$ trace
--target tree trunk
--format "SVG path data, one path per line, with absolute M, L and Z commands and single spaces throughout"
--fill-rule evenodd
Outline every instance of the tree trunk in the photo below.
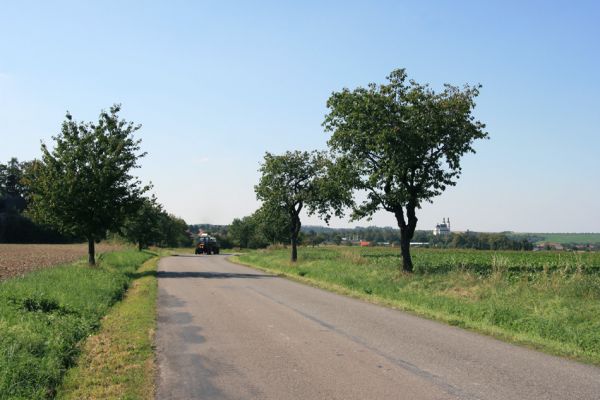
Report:
M 88 263 L 90 266 L 94 266 L 96 264 L 95 259 L 95 243 L 94 239 L 91 237 L 89 238 L 88 239 Z
M 300 219 L 297 213 L 292 214 L 291 232 L 290 230 L 291 238 L 291 244 L 292 248 L 291 257 L 291 262 L 295 263 L 297 260 L 297 250 L 298 236 L 301 228 L 301 224 Z
M 408 222 L 404 219 L 404 214 L 402 206 L 394 212 L 400 229 L 400 238 L 402 261 L 402 269 L 406 272 L 413 272 L 413 265 L 410 253 L 410 243 L 414 235 L 414 234 L 418 220 L 415 213 L 416 205 L 413 203 L 408 203 L 406 207 L 407 211 Z
M 402 259 L 402 267 L 403 271 L 408 272 L 413 272 L 413 268 L 412 259 L 410 253 L 410 239 L 405 231 L 406 230 L 401 229 L 401 234 L 400 243 Z
M 291 253 L 291 262 L 294 262 L 294 264 L 297 260 L 297 237 L 292 237 L 291 240 L 291 244 L 292 248 Z
M 139 241 L 138 244 L 138 251 L 142 251 L 143 247 L 143 245 L 141 241 Z

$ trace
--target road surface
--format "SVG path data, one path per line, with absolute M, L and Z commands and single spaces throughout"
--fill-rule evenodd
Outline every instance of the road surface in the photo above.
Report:
M 164 257 L 159 266 L 158 326 L 156 339 L 158 363 L 157 399 L 338 399 L 343 400 L 364 399 L 536 399 L 600 399 L 600 368 L 581 364 L 501 342 L 490 338 L 400 312 L 320 290 L 230 263 L 222 256 L 201 256 Z

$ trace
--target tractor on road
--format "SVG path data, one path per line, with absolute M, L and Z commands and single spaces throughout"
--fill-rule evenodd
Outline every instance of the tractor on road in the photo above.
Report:
M 219 246 L 216 238 L 205 233 L 203 233 L 197 238 L 196 242 L 195 253 L 196 255 L 201 254 L 208 254 L 206 255 L 215 254 L 219 254 Z

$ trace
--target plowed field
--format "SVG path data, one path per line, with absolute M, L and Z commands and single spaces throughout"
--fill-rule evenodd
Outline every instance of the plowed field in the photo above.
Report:
M 50 267 L 75 261 L 87 255 L 87 244 L 0 244 L 0 280 L 15 276 L 19 276 L 36 269 Z M 96 252 L 100 253 L 119 249 L 121 246 L 101 243 L 96 245 Z

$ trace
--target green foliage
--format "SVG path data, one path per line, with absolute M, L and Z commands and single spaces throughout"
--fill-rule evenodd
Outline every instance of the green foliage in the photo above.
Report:
M 51 227 L 35 223 L 26 216 L 21 214 L 8 212 L 10 213 L 0 213 L 0 243 L 64 243 L 81 242 L 81 239 L 65 235 L 60 233 Z
M 133 135 L 141 126 L 119 119 L 120 106 L 114 104 L 108 112 L 102 111 L 97 123 L 77 123 L 68 112 L 62 126 L 61 133 L 54 137 L 54 147 L 51 151 L 44 143 L 42 147 L 42 162 L 34 164 L 26 181 L 29 187 L 31 200 L 30 211 L 37 221 L 45 222 L 56 227 L 61 231 L 73 235 L 87 238 L 90 245 L 90 263 L 94 264 L 93 243 L 105 236 L 107 231 L 117 231 L 121 226 L 125 218 L 136 209 L 140 197 L 147 187 L 142 187 L 139 181 L 131 175 L 131 170 L 138 167 L 137 161 L 146 154 L 140 152 L 140 139 L 136 140 Z
M 232 222 L 228 230 L 228 236 L 234 245 L 235 246 L 247 249 L 252 236 L 254 235 L 255 227 L 254 222 L 250 216 L 247 216 L 242 218 L 235 218 Z
M 25 181 L 29 172 L 37 161 L 19 162 L 17 158 L 13 158 L 6 164 L 0 163 L 0 243 L 64 243 L 73 241 L 77 238 L 59 233 L 56 229 L 46 225 L 36 223 L 27 216 L 26 210 L 29 191 Z
M 280 250 L 253 252 L 238 256 L 241 262 L 308 282 L 327 289 L 416 312 L 423 315 L 521 343 L 526 343 L 556 354 L 565 355 L 600 364 L 600 253 L 574 253 L 542 252 L 414 249 L 415 274 L 399 274 L 396 267 L 400 256 L 391 248 L 325 247 L 303 250 L 296 265 L 289 264 L 286 252 Z
M 454 248 L 468 248 L 482 250 L 533 250 L 533 244 L 526 239 L 522 238 L 512 238 L 505 234 L 499 233 L 483 233 L 468 232 L 464 233 L 453 233 L 446 238 L 437 236 L 433 237 L 431 243 L 435 245 L 439 243 L 445 247 Z
M 188 247 L 192 245 L 192 240 L 188 233 L 188 225 L 184 220 L 171 214 L 162 211 L 159 215 L 159 224 L 160 240 L 157 244 L 162 247 Z
M 266 247 L 269 243 L 261 230 L 261 226 L 254 213 L 253 215 L 234 219 L 228 230 L 228 237 L 234 246 L 242 248 L 259 248 Z
M 292 246 L 292 262 L 297 258 L 296 248 L 301 227 L 300 212 L 304 209 L 310 215 L 318 213 L 327 223 L 332 214 L 342 216 L 343 207 L 349 204 L 350 197 L 347 191 L 340 190 L 338 186 L 340 182 L 334 175 L 339 172 L 324 152 L 289 151 L 281 155 L 265 154 L 264 161 L 260 168 L 261 176 L 259 183 L 254 187 L 258 199 L 262 201 L 265 212 L 269 213 L 276 209 L 287 215 L 289 230 L 289 235 Z
M 313 246 L 313 247 L 318 245 L 326 241 L 327 237 L 324 233 L 318 233 L 311 229 L 306 232 L 303 238 L 302 243 L 305 244 Z M 340 240 L 341 242 L 341 237 Z
M 145 197 L 140 200 L 138 208 L 134 213 L 128 215 L 121 229 L 121 234 L 129 241 L 138 245 L 138 249 L 141 250 L 151 244 L 159 242 L 163 237 L 163 233 L 161 230 L 161 222 L 163 222 L 161 214 L 163 212 L 162 207 L 153 195 L 152 197 Z
M 330 111 L 323 124 L 326 130 L 332 132 L 328 144 L 337 157 L 337 164 L 348 173 L 343 176 L 352 176 L 347 181 L 353 189 L 367 192 L 366 200 L 354 207 L 353 219 L 369 217 L 379 209 L 383 209 L 394 214 L 400 227 L 404 270 L 413 270 L 408 247 L 418 223 L 415 211 L 425 201 L 429 202 L 444 191 L 446 187 L 455 185 L 461 171 L 460 161 L 463 154 L 474 152 L 473 141 L 487 137 L 482 123 L 475 121 L 472 112 L 475 106 L 474 98 L 479 94 L 479 86 L 460 88 L 446 84 L 443 91 L 437 93 L 428 87 L 412 80 L 408 81 L 404 68 L 392 72 L 387 78 L 390 83 L 381 85 L 369 84 L 367 88 L 347 89 L 332 94 L 327 103 Z
M 447 235 L 436 236 L 430 231 L 415 231 L 412 241 L 422 243 L 426 246 L 440 248 L 465 248 L 483 250 L 532 250 L 533 244 L 523 235 L 511 235 L 503 233 L 486 233 L 469 231 L 462 233 L 451 233 Z M 399 244 L 400 230 L 389 227 L 332 228 L 319 226 L 304 226 L 302 231 L 306 234 L 307 244 L 327 243 L 340 245 L 342 238 L 365 241 L 375 244 L 380 243 Z
M 265 203 L 256 211 L 252 215 L 256 225 L 258 233 L 263 237 L 267 244 L 273 244 L 289 242 L 291 228 L 289 215 L 281 207 L 274 207 L 269 203 Z
M 51 398 L 66 369 L 72 365 L 78 352 L 77 344 L 99 326 L 99 322 L 110 306 L 120 299 L 127 288 L 135 269 L 152 255 L 135 251 L 103 254 L 99 268 L 86 268 L 81 263 L 37 271 L 22 277 L 0 282 L 0 399 L 44 399 Z
M 21 212 L 26 208 L 25 193 L 25 188 L 22 183 L 23 171 L 27 164 L 28 163 L 20 163 L 17 158 L 13 158 L 6 164 L 0 163 L 0 213 L 13 212 Z
M 262 207 L 255 211 L 252 215 L 241 218 L 234 219 L 231 225 L 226 229 L 227 238 L 233 246 L 253 249 L 266 247 L 270 244 L 284 243 L 289 240 L 290 226 L 289 215 L 281 208 L 277 207 L 273 207 L 266 202 Z

